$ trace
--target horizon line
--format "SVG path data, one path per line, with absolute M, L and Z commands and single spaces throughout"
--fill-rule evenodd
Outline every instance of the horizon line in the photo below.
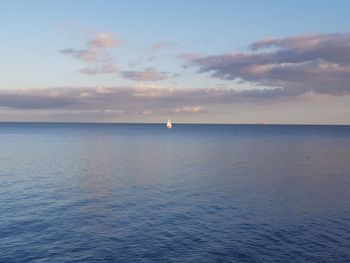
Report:
M 175 125 L 246 125 L 269 126 L 350 126 L 350 124 L 338 124 L 316 123 L 203 123 L 181 122 L 171 122 Z M 112 124 L 138 124 L 161 125 L 165 125 L 167 122 L 90 122 L 78 121 L 80 122 L 74 121 L 0 121 L 0 124 Z

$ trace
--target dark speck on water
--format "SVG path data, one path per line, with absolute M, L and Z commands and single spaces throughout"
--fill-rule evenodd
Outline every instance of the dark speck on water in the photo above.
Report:
M 171 130 L 160 124 L 79 124 L 0 123 L 0 262 L 350 262 L 350 126 L 229 125 L 187 125 L 175 124 Z

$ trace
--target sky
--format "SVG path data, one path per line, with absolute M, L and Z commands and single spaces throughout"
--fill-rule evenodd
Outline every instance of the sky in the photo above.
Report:
M 87 122 L 165 122 L 169 117 L 175 123 L 323 124 L 350 124 L 350 29 L 350 1 L 295 0 L 291 1 L 187 0 L 155 0 L 105 1 L 91 0 L 57 1 L 35 0 L 27 1 L 5 0 L 1 2 L 0 31 L 0 70 L 0 121 Z

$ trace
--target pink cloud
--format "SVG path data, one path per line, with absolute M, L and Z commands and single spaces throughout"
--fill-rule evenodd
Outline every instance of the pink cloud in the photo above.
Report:
M 119 41 L 113 34 L 107 33 L 98 33 L 94 38 L 87 42 L 87 47 L 84 49 L 77 49 L 69 48 L 61 50 L 62 54 L 70 55 L 86 64 L 86 66 L 80 70 L 81 73 L 86 74 L 94 75 L 99 74 L 117 73 L 116 67 L 113 60 L 111 56 L 107 50 L 112 48 L 118 45 Z

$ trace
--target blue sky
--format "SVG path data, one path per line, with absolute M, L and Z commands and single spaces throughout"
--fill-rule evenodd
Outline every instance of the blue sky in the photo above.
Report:
M 2 1 L 0 21 L 1 48 L 0 111 L 0 121 L 37 121 L 160 122 L 169 117 L 179 122 L 269 123 L 329 123 L 350 124 L 349 88 L 346 76 L 349 62 L 346 58 L 341 60 L 334 50 L 350 51 L 348 43 L 350 19 L 348 12 L 350 5 L 349 1 L 191 1 L 91 1 Z M 261 49 L 251 50 L 252 43 L 274 38 L 270 44 L 263 43 Z M 285 51 L 291 56 L 306 56 L 296 62 L 282 54 L 285 61 L 281 61 L 281 52 L 275 50 Z M 265 64 L 266 56 L 275 59 Z M 127 102 L 118 100 L 123 93 Z M 307 46 L 316 41 L 318 45 Z

